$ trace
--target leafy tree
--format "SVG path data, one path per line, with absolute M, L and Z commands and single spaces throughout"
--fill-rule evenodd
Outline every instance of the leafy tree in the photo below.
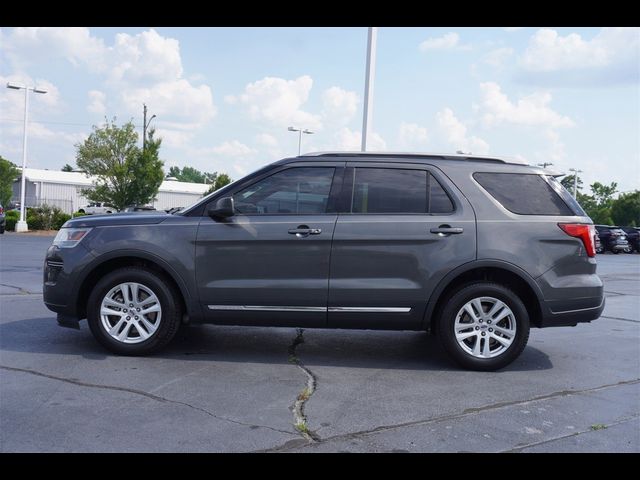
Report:
M 563 178 L 560 182 L 571 194 L 573 194 L 574 188 L 574 181 L 575 175 L 568 175 Z M 583 181 L 578 176 L 577 183 L 577 188 L 578 192 L 582 189 L 583 183 Z
M 224 173 L 217 175 L 215 181 L 207 191 L 204 195 L 205 196 L 223 187 L 232 182 L 232 179 L 227 174 Z
M 89 175 L 97 176 L 92 188 L 84 190 L 83 193 L 90 201 L 107 203 L 120 211 L 130 204 L 147 204 L 155 198 L 164 177 L 162 168 L 163 163 L 158 157 L 161 139 L 154 139 L 154 129 L 149 130 L 144 153 L 137 145 L 138 135 L 131 120 L 121 127 L 116 126 L 115 119 L 100 128 L 94 125 L 92 134 L 82 143 L 76 144 L 76 164 Z
M 622 226 L 640 226 L 640 190 L 634 190 L 636 191 L 621 194 L 617 199 L 613 201 L 611 208 L 611 215 L 614 224 Z
M 175 177 L 178 181 L 196 183 L 214 183 L 217 176 L 217 172 L 209 173 L 211 172 L 202 172 L 192 167 L 186 166 L 181 169 L 178 167 L 174 166 L 169 169 L 168 176 L 171 177 Z
M 61 171 L 66 172 L 72 172 L 74 170 L 72 166 L 67 163 L 61 169 Z
M 593 195 L 597 203 L 601 207 L 610 207 L 613 200 L 613 196 L 617 191 L 617 183 L 613 182 L 609 185 L 605 185 L 598 182 L 594 182 L 590 187 Z
M 10 201 L 13 195 L 13 191 L 12 189 L 13 183 L 19 173 L 16 165 L 0 156 L 0 203 L 6 208 Z
M 611 208 L 613 201 L 613 197 L 617 188 L 617 183 L 613 182 L 609 185 L 604 185 L 598 182 L 596 182 L 590 185 L 591 195 L 583 194 L 578 191 L 577 200 L 595 224 L 613 224 L 611 212 Z

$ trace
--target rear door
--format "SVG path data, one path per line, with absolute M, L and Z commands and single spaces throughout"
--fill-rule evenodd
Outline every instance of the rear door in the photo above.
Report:
M 415 329 L 421 328 L 428 299 L 436 284 L 452 269 L 476 258 L 476 246 L 475 217 L 471 206 L 450 181 L 437 168 L 419 164 L 353 162 L 346 165 L 342 201 L 333 240 L 329 286 L 328 327 Z

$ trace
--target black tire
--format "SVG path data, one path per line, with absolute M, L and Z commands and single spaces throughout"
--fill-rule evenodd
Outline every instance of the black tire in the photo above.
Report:
M 78 209 L 78 213 L 83 213 L 84 215 L 85 211 L 84 209 L 80 209 L 79 211 Z
M 465 285 L 449 297 L 437 320 L 437 334 L 444 349 L 453 360 L 461 366 L 467 369 L 481 371 L 492 371 L 500 369 L 510 364 L 522 353 L 528 341 L 530 328 L 529 315 L 525 306 L 522 301 L 513 291 L 502 285 L 490 282 L 477 282 Z M 493 297 L 505 303 L 511 310 L 515 319 L 516 331 L 515 337 L 511 344 L 503 353 L 491 358 L 478 358 L 467 352 L 459 345 L 455 335 L 455 321 L 458 313 L 466 303 L 477 297 Z
M 174 338 L 180 326 L 182 319 L 182 308 L 180 298 L 168 279 L 163 275 L 152 270 L 141 267 L 126 267 L 114 271 L 106 275 L 96 284 L 89 297 L 87 307 L 87 318 L 90 329 L 97 341 L 109 350 L 117 354 L 134 356 L 151 354 L 163 348 Z M 148 339 L 139 343 L 127 344 L 111 337 L 102 324 L 100 317 L 100 307 L 105 296 L 113 287 L 126 282 L 134 282 L 139 283 L 151 290 L 158 298 L 162 310 L 162 314 L 158 328 Z
M 612 249 L 611 252 L 614 254 L 619 254 L 620 252 L 620 251 L 616 249 Z

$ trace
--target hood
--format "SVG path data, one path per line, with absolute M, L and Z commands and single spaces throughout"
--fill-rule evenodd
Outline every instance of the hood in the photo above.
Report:
M 157 224 L 168 218 L 169 214 L 162 212 L 154 212 L 150 213 L 137 212 L 131 213 L 121 213 L 98 215 L 88 215 L 69 220 L 63 226 L 67 228 L 92 227 L 124 225 L 142 225 Z

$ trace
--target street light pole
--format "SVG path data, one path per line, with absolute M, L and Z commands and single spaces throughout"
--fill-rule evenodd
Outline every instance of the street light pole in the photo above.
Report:
M 569 171 L 574 172 L 574 190 L 573 194 L 574 198 L 577 198 L 577 187 L 578 173 L 582 173 L 583 171 L 578 169 L 570 168 Z
M 146 148 L 146 134 L 148 126 L 151 122 L 156 116 L 155 114 L 149 119 L 148 123 L 146 119 L 147 115 L 147 108 L 146 104 L 143 103 L 143 153 L 145 152 Z
M 368 134 L 371 127 L 371 119 L 373 111 L 373 92 L 376 57 L 377 27 L 368 27 L 367 59 L 366 64 L 365 89 L 363 115 L 363 120 L 361 148 L 362 153 L 366 151 Z
M 24 88 L 25 92 L 24 113 L 23 140 L 23 156 L 22 161 L 21 184 L 20 209 L 20 217 L 15 226 L 15 232 L 24 232 L 28 231 L 28 226 L 25 217 L 26 183 L 26 170 L 27 148 L 28 124 L 29 91 L 43 94 L 47 93 L 46 90 L 40 89 L 36 87 L 29 87 L 25 85 L 20 85 L 9 82 L 6 84 L 7 88 L 19 90 Z
M 297 128 L 292 126 L 290 126 L 289 128 L 288 126 L 288 131 L 295 132 L 299 132 L 298 151 L 298 156 L 300 156 L 301 152 L 301 142 L 302 134 L 313 134 L 314 132 L 308 129 Z

